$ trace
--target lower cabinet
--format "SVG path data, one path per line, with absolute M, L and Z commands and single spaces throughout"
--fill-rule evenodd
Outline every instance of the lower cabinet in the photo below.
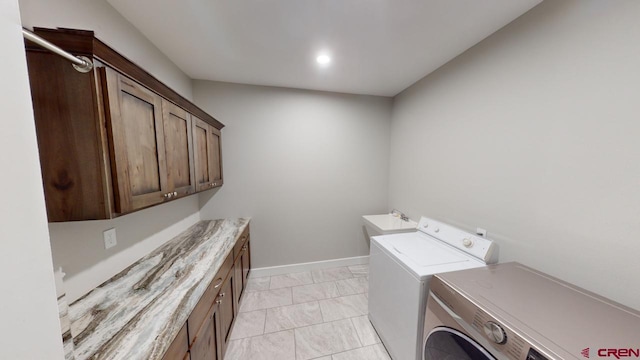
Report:
M 247 285 L 250 266 L 250 246 L 248 233 L 246 239 L 240 238 L 245 240 L 244 244 L 242 244 L 235 260 L 234 267 L 235 283 L 235 287 L 234 300 L 239 311 L 239 305 L 240 299 Z
M 184 325 L 179 332 L 176 338 L 172 343 L 169 348 L 166 352 L 162 360 L 189 360 L 189 347 L 187 329 L 187 324 Z
M 250 238 L 248 238 L 245 246 L 243 247 L 244 251 L 242 254 L 241 260 L 242 268 L 242 276 L 243 290 L 247 287 L 248 277 L 250 269 Z
M 234 287 L 236 279 L 233 269 L 232 269 L 224 283 L 220 292 L 218 301 L 220 309 L 220 322 L 222 353 L 226 353 L 227 344 L 230 338 L 233 322 L 237 313 L 237 307 L 234 294 Z
M 223 360 L 235 319 L 239 310 L 239 300 L 247 284 L 247 279 L 250 267 L 249 228 L 247 227 L 224 262 L 196 305 L 182 329 L 165 354 L 162 360 Z
M 205 321 L 197 332 L 191 345 L 191 360 L 222 360 L 220 329 L 220 315 L 218 303 L 214 303 L 209 312 Z

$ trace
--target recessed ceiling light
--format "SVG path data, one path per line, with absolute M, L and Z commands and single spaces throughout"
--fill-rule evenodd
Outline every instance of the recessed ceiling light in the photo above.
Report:
M 322 54 L 317 57 L 316 60 L 320 65 L 327 65 L 331 62 L 331 58 L 327 55 L 326 54 Z

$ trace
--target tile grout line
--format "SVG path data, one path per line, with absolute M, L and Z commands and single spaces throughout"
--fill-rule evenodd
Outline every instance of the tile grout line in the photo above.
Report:
M 322 306 L 320 304 L 319 300 L 315 300 L 318 302 L 318 306 L 320 310 L 322 322 L 323 323 L 327 322 L 325 321 L 325 317 L 322 310 Z
M 295 329 L 296 328 L 292 329 L 294 337 L 294 360 L 297 360 L 297 348 L 296 333 Z
M 364 347 L 364 341 L 361 339 L 359 334 L 358 333 L 357 327 L 355 323 L 353 321 L 354 318 L 353 317 L 349 319 L 352 324 L 353 327 L 356 334 L 356 336 L 360 342 L 361 347 Z

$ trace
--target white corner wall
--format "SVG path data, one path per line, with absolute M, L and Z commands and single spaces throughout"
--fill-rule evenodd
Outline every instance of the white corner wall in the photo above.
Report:
M 60 223 L 49 224 L 54 267 L 62 267 L 66 275 L 64 283 L 68 301 L 72 302 L 187 228 L 200 219 L 198 196 L 192 196 L 160 206 L 148 209 L 108 221 L 91 221 Z M 95 31 L 98 38 L 143 68 L 186 98 L 192 99 L 191 80 L 151 43 L 131 24 L 118 13 L 104 0 L 46 0 L 20 0 L 23 27 L 74 28 Z M 118 246 L 105 251 L 103 241 L 103 231 L 116 227 Z
M 368 242 L 362 231 L 362 215 L 387 211 L 388 162 L 389 158 L 389 122 L 391 115 L 391 98 L 348 95 L 333 93 L 199 81 L 194 81 L 194 98 L 196 103 L 226 125 L 222 132 L 222 149 L 225 185 L 218 189 L 202 193 L 202 218 L 216 218 L 250 216 L 252 237 L 252 267 L 257 268 L 368 255 Z
M 472 232 L 478 227 L 488 228 L 489 236 L 500 244 L 502 261 L 518 261 L 640 310 L 639 263 L 640 205 L 640 100 L 640 45 L 640 1 L 567 0 L 546 1 L 395 98 L 391 127 L 390 206 L 406 211 L 413 218 L 425 215 L 456 224 Z
M 0 2 L 0 46 L 3 50 L 0 71 L 0 95 L 4 117 L 2 130 L 0 134 L 0 144 L 3 154 L 0 158 L 0 166 L 3 174 L 0 178 L 0 186 L 5 189 L 0 207 L 0 226 L 2 235 L 0 240 L 0 272 L 2 276 L 2 296 L 0 300 L 0 336 L 2 343 L 0 350 L 0 359 L 63 359 L 63 353 L 49 241 L 34 124 L 18 6 L 17 0 Z

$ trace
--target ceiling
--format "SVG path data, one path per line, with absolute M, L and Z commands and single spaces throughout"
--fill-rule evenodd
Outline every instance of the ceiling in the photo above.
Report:
M 276 86 L 371 95 L 393 96 L 537 5 L 540 0 L 260 0 L 106 0 L 191 78 L 248 84 Z M 332 59 L 328 66 L 321 66 L 315 61 L 320 51 L 329 54 Z

